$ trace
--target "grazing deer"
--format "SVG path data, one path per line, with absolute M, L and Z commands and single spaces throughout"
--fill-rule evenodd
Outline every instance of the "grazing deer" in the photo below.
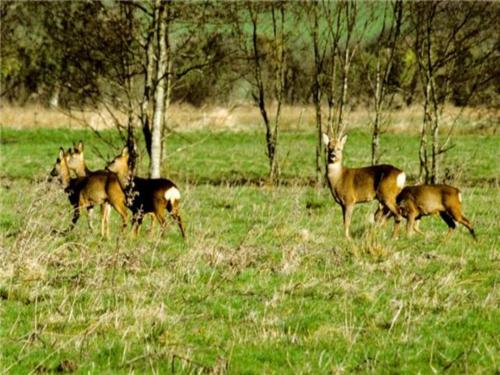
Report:
M 129 154 L 128 149 L 126 146 L 120 154 L 116 157 L 107 165 L 107 169 L 116 174 L 127 192 L 128 204 L 133 213 L 133 224 L 135 233 L 137 234 L 145 214 L 152 213 L 163 227 L 165 224 L 165 208 L 168 211 L 177 223 L 183 238 L 185 239 L 185 232 L 182 220 L 179 211 L 179 206 L 181 195 L 176 185 L 171 181 L 165 178 L 149 179 L 131 176 L 129 168 Z
M 330 139 L 327 134 L 323 134 L 323 142 L 326 147 L 328 161 L 327 162 L 327 180 L 334 199 L 342 208 L 345 237 L 350 238 L 349 230 L 354 204 L 371 201 L 376 199 L 380 202 L 382 206 L 395 215 L 397 222 L 401 218 L 399 209 L 396 203 L 396 198 L 399 193 L 405 184 L 406 176 L 404 172 L 390 165 L 378 165 L 360 168 L 349 168 L 342 166 L 342 154 L 345 143 L 347 139 L 347 135 L 338 138 Z
M 462 199 L 459 189 L 444 184 L 434 185 L 422 184 L 424 185 L 410 186 L 405 187 L 397 197 L 397 203 L 400 209 L 402 216 L 407 219 L 407 231 L 410 236 L 414 231 L 420 234 L 424 234 L 419 228 L 419 222 L 422 217 L 439 213 L 441 217 L 449 227 L 448 234 L 451 234 L 456 227 L 456 221 L 466 227 L 474 239 L 477 239 L 471 223 L 463 214 L 461 208 L 461 203 Z M 388 211 L 384 209 L 384 215 L 391 215 Z M 396 222 L 395 232 L 397 232 L 398 222 Z
M 100 205 L 102 217 L 101 222 L 101 234 L 105 237 L 109 236 L 109 222 L 110 204 L 121 215 L 123 223 L 123 228 L 127 226 L 128 215 L 125 203 L 126 198 L 117 176 L 111 172 L 105 171 L 94 172 L 92 175 L 80 177 L 72 178 L 70 174 L 70 169 L 68 165 L 68 160 L 70 156 L 70 152 L 66 152 L 61 148 L 53 170 L 51 172 L 51 176 L 58 176 L 61 182 L 73 208 L 73 214 L 72 223 L 69 229 L 74 227 L 79 218 L 81 210 L 85 208 L 90 211 L 95 205 Z M 91 225 L 89 216 L 89 227 Z

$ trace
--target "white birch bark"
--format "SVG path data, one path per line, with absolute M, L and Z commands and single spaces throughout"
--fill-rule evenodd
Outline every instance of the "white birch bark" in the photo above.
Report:
M 158 0 L 156 2 L 159 9 L 158 20 L 158 40 L 159 56 L 157 74 L 157 85 L 154 98 L 154 109 L 152 129 L 151 152 L 151 157 L 150 178 L 160 178 L 161 166 L 161 155 L 162 143 L 161 143 L 164 114 L 165 96 L 165 88 L 167 65 L 167 57 L 166 32 L 168 20 L 166 18 L 166 8 L 165 4 Z

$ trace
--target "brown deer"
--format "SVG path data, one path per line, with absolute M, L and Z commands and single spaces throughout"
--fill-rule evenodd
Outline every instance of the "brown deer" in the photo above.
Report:
M 406 218 L 407 222 L 407 232 L 411 236 L 414 231 L 420 234 L 424 234 L 419 228 L 419 222 L 422 217 L 435 214 L 439 214 L 449 227 L 448 234 L 451 234 L 456 227 L 456 221 L 466 227 L 474 239 L 477 239 L 471 223 L 463 214 L 461 207 L 462 198 L 459 189 L 448 185 L 440 184 L 434 185 L 422 184 L 424 185 L 409 186 L 405 187 L 400 193 L 397 198 L 397 203 L 400 209 L 402 216 Z M 384 215 L 392 215 L 384 207 Z M 397 233 L 399 222 L 395 223 L 395 232 Z
M 66 152 L 61 148 L 54 167 L 50 174 L 54 177 L 58 176 L 61 182 L 73 208 L 73 215 L 70 230 L 74 227 L 80 216 L 81 211 L 85 208 L 91 212 L 92 208 L 97 205 L 101 205 L 101 233 L 103 237 L 109 237 L 109 221 L 110 205 L 122 216 L 123 227 L 126 227 L 128 219 L 128 214 L 125 203 L 126 199 L 125 194 L 116 175 L 107 171 L 99 171 L 87 176 L 72 178 L 68 164 L 68 160 L 70 156 L 70 152 Z M 90 216 L 89 218 L 89 226 L 91 226 Z
M 323 134 L 323 142 L 326 147 L 327 155 L 327 168 L 326 175 L 329 186 L 334 199 L 342 208 L 345 236 L 349 239 L 349 228 L 354 207 L 355 204 L 370 201 L 377 199 L 381 205 L 394 215 L 398 222 L 401 218 L 400 211 L 396 203 L 396 198 L 405 184 L 406 176 L 404 172 L 390 165 L 378 165 L 360 168 L 349 168 L 342 166 L 342 152 L 347 139 L 347 135 L 337 138 L 330 139 L 327 134 Z
M 129 208 L 132 210 L 133 218 L 132 216 L 134 231 L 137 235 L 145 214 L 152 213 L 162 226 L 165 226 L 165 209 L 168 211 L 177 223 L 183 238 L 186 238 L 184 227 L 179 211 L 179 205 L 181 197 L 180 192 L 175 184 L 168 179 L 163 178 L 153 179 L 149 179 L 131 176 L 129 168 L 129 152 L 126 146 L 120 154 L 116 157 L 107 165 L 107 169 L 116 174 L 124 187 L 127 194 Z

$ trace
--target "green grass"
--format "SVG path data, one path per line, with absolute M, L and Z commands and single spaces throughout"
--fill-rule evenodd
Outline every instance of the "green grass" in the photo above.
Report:
M 212 133 L 207 130 L 175 134 L 169 137 L 167 143 L 167 156 L 163 166 L 163 173 L 180 182 L 200 184 L 235 184 L 260 182 L 267 178 L 268 165 L 265 150 L 264 136 L 262 132 L 228 132 Z M 82 130 L 15 130 L 3 127 L 1 134 L 2 140 L 1 158 L 5 161 L 23 159 L 22 163 L 3 162 L 0 176 L 9 179 L 23 178 L 31 180 L 45 177 L 54 164 L 59 147 L 69 148 L 77 140 L 84 140 L 86 160 L 91 169 L 99 169 L 122 149 L 124 142 L 112 131 L 101 132 L 101 138 L 90 132 Z M 498 182 L 500 167 L 497 162 L 497 151 L 500 143 L 499 136 L 473 135 L 458 135 L 453 138 L 453 148 L 443 156 L 441 174 L 454 184 L 473 186 L 484 183 Z M 303 184 L 314 181 L 315 135 L 311 132 L 282 132 L 280 136 L 279 156 L 283 182 Z M 390 163 L 403 169 L 412 181 L 418 177 L 418 136 L 414 135 L 386 133 L 382 137 L 380 163 Z M 359 130 L 351 132 L 346 148 L 344 162 L 348 166 L 362 166 L 370 163 L 370 134 Z M 141 145 L 140 175 L 147 175 L 147 154 Z
M 0 257 L 0 368 L 9 373 L 76 371 L 80 373 L 159 373 L 207 371 L 237 373 L 329 373 L 333 372 L 424 373 L 449 371 L 453 373 L 498 373 L 499 298 L 497 289 L 499 217 L 496 156 L 499 137 L 467 136 L 454 138 L 457 145 L 445 157 L 443 164 L 464 194 L 464 213 L 473 221 L 479 237 L 476 244 L 463 227 L 446 240 L 446 225 L 434 216 L 421 221 L 426 237 L 390 239 L 391 224 L 379 230 L 367 222 L 376 204 L 358 205 L 354 211 L 351 242 L 343 238 L 340 212 L 326 188 L 317 189 L 310 184 L 314 179 L 314 136 L 309 133 L 283 133 L 281 140 L 282 185 L 274 187 L 259 183 L 266 180 L 267 168 L 262 133 L 187 132 L 169 137 L 163 173 L 177 181 L 183 194 L 182 213 L 187 226 L 188 241 L 183 243 L 173 222 L 163 233 L 148 234 L 149 223 L 145 224 L 139 237 L 120 236 L 118 215 L 113 212 L 112 237 L 108 242 L 89 232 L 84 216 L 71 234 L 59 234 L 69 224 L 69 204 L 59 185 L 43 181 L 56 158 L 58 148 L 83 138 L 90 167 L 98 168 L 121 148 L 121 141 L 111 133 L 104 133 L 114 150 L 86 131 L 2 129 L 0 217 L 2 247 Z M 417 138 L 403 134 L 384 134 L 382 160 L 402 167 L 410 176 L 417 176 Z M 345 149 L 346 165 L 357 166 L 369 163 L 369 134 L 352 132 Z

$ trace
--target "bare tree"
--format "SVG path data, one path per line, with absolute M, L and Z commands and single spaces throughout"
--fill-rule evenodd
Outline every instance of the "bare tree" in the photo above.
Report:
M 329 112 L 329 128 L 335 134 L 340 134 L 344 133 L 346 129 L 346 125 L 344 121 L 344 112 L 348 99 L 349 78 L 352 61 L 362 44 L 367 29 L 371 22 L 374 13 L 366 11 L 371 5 L 368 3 L 360 3 L 350 0 L 344 0 L 337 3 L 324 2 L 324 12 L 329 30 L 331 46 L 330 79 L 330 85 L 328 94 Z M 337 63 L 339 63 L 341 81 L 337 96 L 336 93 L 336 87 Z M 358 15 L 361 7 L 365 8 L 365 12 L 367 16 L 363 19 Z M 337 100 L 333 100 L 336 96 Z
M 114 126 L 132 151 L 132 156 L 139 150 L 135 146 L 138 142 L 136 129 L 141 129 L 150 163 L 149 174 L 153 177 L 159 177 L 161 172 L 161 162 L 164 155 L 164 139 L 168 109 L 171 99 L 174 85 L 181 83 L 190 72 L 212 65 L 215 61 L 210 54 L 192 47 L 194 37 L 204 25 L 199 15 L 204 13 L 208 5 L 204 3 L 190 5 L 178 4 L 168 1 L 153 0 L 144 2 L 92 3 L 101 16 L 93 18 L 100 20 L 102 27 L 94 27 L 90 30 L 84 30 L 80 27 L 70 28 L 71 40 L 75 40 L 75 48 L 82 49 L 70 57 L 76 67 L 85 67 L 89 62 L 98 67 L 105 67 L 96 80 L 99 91 L 94 95 L 87 95 L 87 100 L 79 107 L 71 106 L 68 110 L 70 117 L 73 109 L 88 110 L 88 102 L 104 120 L 103 110 L 111 118 Z M 174 61 L 173 57 L 176 53 L 180 55 L 188 48 L 192 49 L 190 58 Z M 171 34 L 176 32 L 176 49 L 172 52 Z M 96 69 L 89 69 L 85 71 L 97 75 Z M 72 18 L 67 21 L 71 24 L 77 21 Z M 62 10 L 67 12 L 66 7 L 61 6 Z M 105 136 L 99 134 L 105 142 Z
M 376 57 L 375 87 L 373 91 L 374 118 L 372 125 L 371 158 L 372 165 L 377 164 L 380 156 L 379 151 L 382 120 L 382 116 L 387 95 L 388 78 L 392 68 L 396 49 L 401 30 L 403 15 L 403 4 L 401 0 L 397 0 L 393 3 L 388 1 L 385 3 L 382 28 L 377 42 Z M 392 8 L 392 12 L 388 11 L 388 7 Z
M 302 3 L 307 22 L 312 44 L 314 61 L 312 76 L 312 83 L 311 88 L 312 98 L 315 110 L 316 132 L 317 137 L 316 142 L 315 166 L 316 170 L 316 182 L 319 187 L 323 175 L 324 163 L 324 149 L 322 141 L 323 125 L 322 102 L 325 89 L 326 61 L 329 43 L 328 38 L 328 33 L 324 30 L 320 30 L 320 21 L 323 19 L 321 15 L 322 11 L 318 2 L 308 2 Z
M 417 59 L 423 99 L 423 117 L 419 149 L 420 171 L 420 179 L 432 183 L 438 183 L 440 176 L 440 156 L 454 146 L 450 144 L 452 127 L 443 141 L 440 138 L 441 119 L 444 106 L 451 94 L 457 66 L 462 66 L 462 75 L 467 75 L 469 80 L 474 82 L 469 97 L 470 98 L 478 87 L 492 79 L 492 74 L 486 74 L 482 68 L 487 60 L 497 51 L 498 45 L 495 36 L 496 23 L 494 15 L 489 14 L 489 8 L 487 3 L 474 2 L 462 3 L 446 3 L 434 1 L 419 3 L 411 3 L 411 21 L 414 32 L 413 37 L 413 49 Z M 461 59 L 468 53 L 474 56 L 471 63 L 467 64 Z M 479 45 L 480 49 L 475 48 Z
M 234 32 L 238 40 L 238 47 L 243 55 L 242 58 L 248 62 L 248 70 L 243 72 L 243 76 L 252 86 L 252 98 L 260 111 L 265 129 L 266 150 L 269 166 L 269 178 L 271 182 L 275 183 L 279 177 L 278 146 L 281 109 L 284 98 L 286 65 L 285 22 L 286 6 L 285 2 L 266 3 L 250 2 L 245 3 L 246 11 L 251 27 L 251 33 L 245 32 L 244 25 L 247 19 L 241 15 L 239 5 L 235 6 L 232 16 Z M 264 31 L 264 17 L 271 17 L 272 36 L 270 39 Z M 274 113 L 270 115 L 272 99 L 274 102 Z

